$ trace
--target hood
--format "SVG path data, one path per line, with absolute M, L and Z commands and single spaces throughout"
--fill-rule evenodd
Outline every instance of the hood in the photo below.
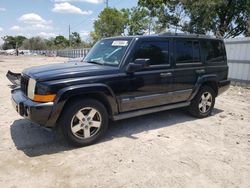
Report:
M 90 63 L 82 62 L 71 62 L 69 63 L 61 63 L 50 65 L 38 66 L 29 68 L 24 70 L 23 74 L 28 76 L 38 81 L 47 81 L 61 79 L 72 78 L 99 75 L 103 75 L 107 74 L 114 73 L 114 69 L 118 71 L 118 68 L 116 67 L 99 65 Z

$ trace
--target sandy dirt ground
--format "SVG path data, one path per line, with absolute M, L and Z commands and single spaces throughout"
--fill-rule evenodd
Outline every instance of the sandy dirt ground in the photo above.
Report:
M 174 110 L 157 113 L 112 123 L 105 137 L 95 145 L 76 149 L 69 146 L 53 131 L 49 132 L 20 117 L 12 107 L 10 97 L 10 83 L 5 77 L 7 70 L 20 71 L 26 67 L 59 62 L 67 60 L 62 58 L 46 57 L 8 57 L 0 56 L 0 176 L 0 187 L 79 187 L 100 187 L 104 188 L 111 187 L 144 187 L 200 187 L 250 187 L 250 89 L 237 87 L 232 87 L 217 99 L 213 115 L 205 119 L 195 119 L 182 110 Z

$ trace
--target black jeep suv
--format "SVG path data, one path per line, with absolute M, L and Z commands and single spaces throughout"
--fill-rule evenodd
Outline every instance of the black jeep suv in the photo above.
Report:
M 215 98 L 229 87 L 227 59 L 223 40 L 198 35 L 163 34 L 151 36 L 139 36 L 107 38 L 97 42 L 84 59 L 79 62 L 66 63 L 35 67 L 22 71 L 20 87 L 12 91 L 12 99 L 14 107 L 20 115 L 47 128 L 53 128 L 58 127 L 69 142 L 78 146 L 85 146 L 93 143 L 103 135 L 108 126 L 109 120 L 118 120 L 155 112 L 182 107 L 187 107 L 192 115 L 202 118 L 210 115 L 215 103 Z

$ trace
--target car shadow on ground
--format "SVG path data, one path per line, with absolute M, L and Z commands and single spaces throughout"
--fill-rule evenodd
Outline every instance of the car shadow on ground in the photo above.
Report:
M 11 136 L 15 145 L 16 149 L 23 151 L 26 155 L 30 157 L 34 157 L 42 155 L 47 155 L 69 150 L 76 149 L 68 145 L 59 134 L 55 131 L 48 131 L 25 119 L 20 119 L 15 121 L 11 126 Z M 189 121 L 191 122 L 197 119 L 186 113 L 181 108 L 176 110 L 172 110 L 161 112 L 151 114 L 119 121 L 110 123 L 109 129 L 103 139 L 98 142 L 105 142 L 109 141 L 118 137 L 127 137 L 133 139 L 139 139 L 135 135 L 138 133 L 175 125 Z M 222 110 L 214 108 L 213 115 L 217 114 L 222 112 Z

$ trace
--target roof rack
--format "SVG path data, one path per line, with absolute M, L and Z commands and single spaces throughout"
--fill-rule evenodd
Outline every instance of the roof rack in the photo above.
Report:
M 178 36 L 183 37 L 181 36 L 186 37 L 191 37 L 206 38 L 216 38 L 214 37 L 209 35 L 199 34 L 182 33 L 174 33 L 170 32 L 166 32 L 164 33 L 160 33 L 159 36 Z

